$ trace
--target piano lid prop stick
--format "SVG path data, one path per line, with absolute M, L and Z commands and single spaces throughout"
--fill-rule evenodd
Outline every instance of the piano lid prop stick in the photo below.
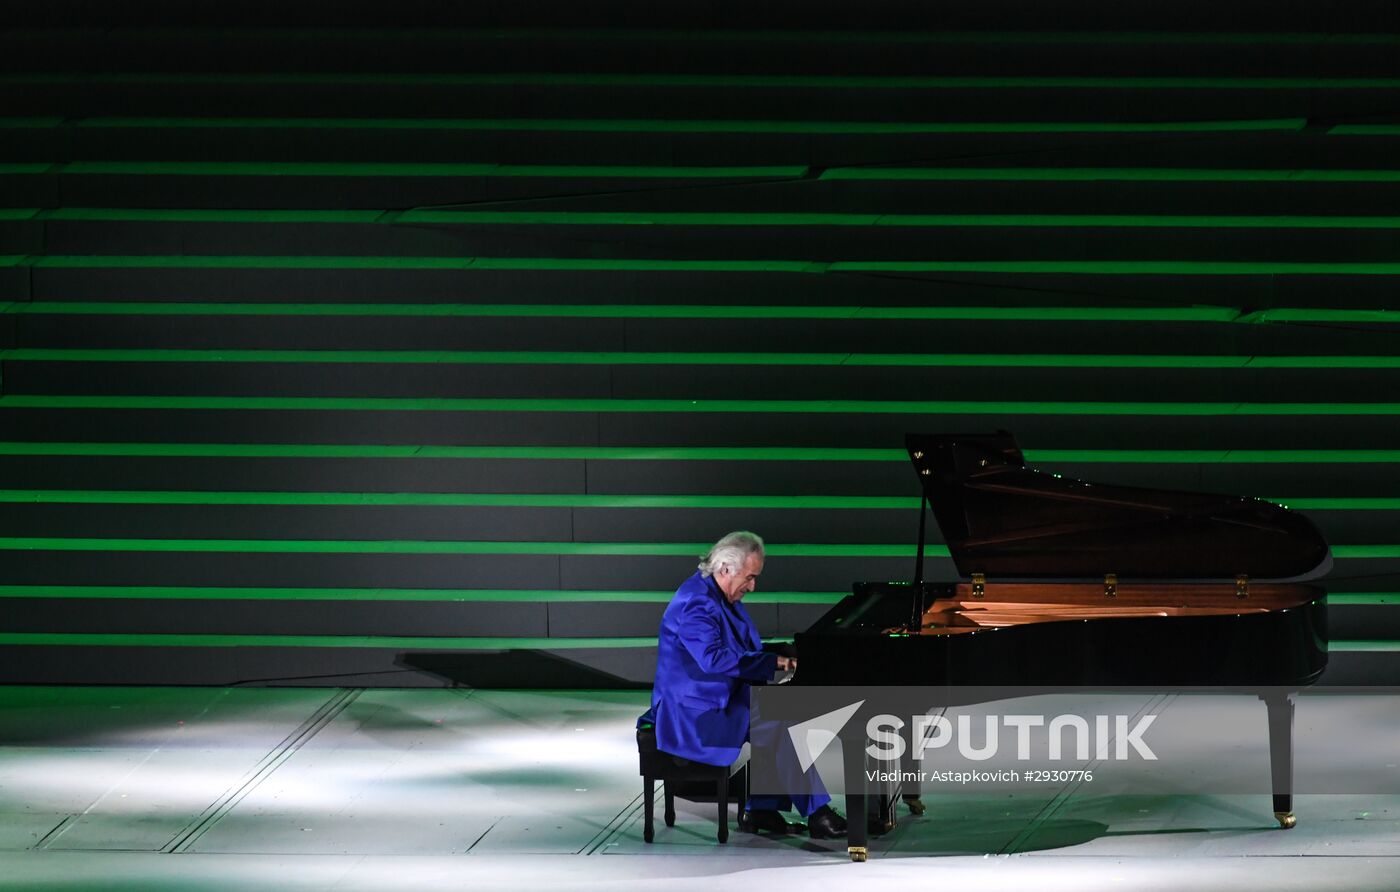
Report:
M 931 507 L 928 502 L 927 494 L 923 493 L 920 499 L 918 540 L 916 550 L 916 563 L 913 584 L 911 616 L 909 625 L 910 631 L 916 633 L 920 631 L 922 626 L 923 602 L 922 592 L 924 563 L 924 554 L 927 514 Z

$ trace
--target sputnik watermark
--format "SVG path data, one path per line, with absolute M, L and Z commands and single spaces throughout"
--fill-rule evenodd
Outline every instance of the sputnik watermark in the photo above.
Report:
M 1004 731 L 1014 732 L 1017 761 L 1058 762 L 1068 758 L 1084 764 L 1092 755 L 1097 762 L 1130 760 L 1157 761 L 1158 757 L 1143 737 L 1158 716 L 1154 713 L 1136 715 L 1016 714 L 957 715 L 953 721 L 943 714 L 913 715 L 909 721 L 888 712 L 870 716 L 865 723 L 865 754 L 877 763 L 863 772 L 868 783 L 983 785 L 987 784 L 1093 782 L 1093 769 L 1062 769 L 1037 766 L 1018 769 L 979 770 L 971 767 L 938 770 L 923 768 L 923 760 L 940 749 L 973 763 L 990 761 L 1002 751 Z M 792 726 L 787 730 L 802 771 L 812 767 L 865 703 L 862 699 Z M 1042 732 L 1037 746 L 1033 746 L 1032 732 Z
M 1033 714 L 958 715 L 955 722 L 941 714 L 921 714 L 912 717 L 905 735 L 906 721 L 888 712 L 870 716 L 865 723 L 866 754 L 877 761 L 902 761 L 908 752 L 913 762 L 920 762 L 932 751 L 952 747 L 965 761 L 980 762 L 995 758 L 1001 749 L 1002 729 L 1015 729 L 1016 760 L 1027 761 L 1041 756 L 1032 754 L 1032 730 L 1045 728 L 1044 758 L 1054 763 L 1069 758 L 1082 762 L 1089 759 L 1091 748 L 1095 759 L 1125 761 L 1135 756 L 1148 762 L 1159 759 L 1143 737 L 1158 716 L 1154 713 L 1136 716 L 1136 722 L 1129 727 L 1134 718 L 1124 714 L 1093 716 L 1092 727 L 1088 718 L 1077 714 L 1059 714 L 1052 717 Z M 801 769 L 806 772 L 822 755 L 864 703 L 863 699 L 789 727 L 788 732 Z M 980 745 L 973 723 L 980 719 Z
M 912 717 L 912 760 L 921 761 L 929 751 L 944 748 L 956 741 L 957 752 L 965 759 L 976 762 L 990 760 L 998 754 L 1001 741 L 1000 727 L 1014 728 L 1016 732 L 1016 760 L 1031 761 L 1032 728 L 1048 727 L 1048 761 L 1064 760 L 1066 736 L 1072 739 L 1074 760 L 1088 760 L 1092 741 L 1096 760 L 1129 760 L 1131 751 L 1143 760 L 1156 761 L 1158 757 L 1142 737 L 1157 717 L 1155 713 L 1140 716 L 1130 730 L 1128 715 L 1095 715 L 1092 735 L 1087 718 L 1072 714 L 1058 715 L 1048 719 L 1040 714 L 982 715 L 982 744 L 974 743 L 973 715 L 957 715 L 956 725 L 943 715 L 921 715 Z M 906 726 L 902 718 L 883 712 L 869 718 L 866 724 L 866 734 L 870 741 L 865 751 L 873 760 L 892 761 L 902 759 L 909 747 L 900 731 Z

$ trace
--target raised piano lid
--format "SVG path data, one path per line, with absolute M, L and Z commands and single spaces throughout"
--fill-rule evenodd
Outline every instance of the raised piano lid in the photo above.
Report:
M 1111 572 L 1124 580 L 1231 581 L 1242 575 L 1258 581 L 1301 582 L 1325 576 L 1332 564 L 1329 546 L 1308 519 L 1281 506 L 1250 497 L 1139 488 L 1092 483 L 1028 468 L 1012 434 L 1002 431 L 989 435 L 906 435 L 906 445 L 959 574 L 985 573 L 989 580 L 1100 579 Z

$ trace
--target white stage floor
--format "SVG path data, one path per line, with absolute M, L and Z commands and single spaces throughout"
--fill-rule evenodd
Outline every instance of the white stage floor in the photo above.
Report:
M 927 795 L 928 813 L 872 841 L 870 862 L 851 864 L 843 842 L 761 838 L 732 831 L 728 846 L 715 843 L 712 805 L 679 801 L 676 828 L 657 821 L 656 843 L 643 844 L 633 722 L 645 707 L 646 693 L 346 689 L 0 688 L 0 887 L 34 889 L 537 889 L 847 888 L 904 883 L 955 889 L 1400 889 L 1400 795 L 1299 796 L 1297 829 L 1277 830 L 1267 796 L 1114 796 L 1067 790 L 1034 794 Z

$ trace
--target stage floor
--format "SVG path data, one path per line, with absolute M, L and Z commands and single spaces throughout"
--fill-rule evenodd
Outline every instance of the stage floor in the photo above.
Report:
M 645 707 L 646 693 L 372 689 L 281 689 L 0 687 L 0 887 L 34 889 L 412 889 L 745 888 L 786 889 L 936 883 L 944 889 L 1400 889 L 1400 796 L 1384 793 L 1298 796 L 1296 829 L 1276 830 L 1267 796 L 1105 796 L 1069 789 L 1034 794 L 926 795 L 927 815 L 902 818 L 893 832 L 872 841 L 869 863 L 852 864 L 842 842 L 760 838 L 732 830 L 729 845 L 715 844 L 712 805 L 679 801 L 677 826 L 666 829 L 658 814 L 655 844 L 643 844 L 633 722 Z M 1397 711 L 1338 700 L 1341 709 L 1365 708 L 1382 750 L 1400 754 Z

